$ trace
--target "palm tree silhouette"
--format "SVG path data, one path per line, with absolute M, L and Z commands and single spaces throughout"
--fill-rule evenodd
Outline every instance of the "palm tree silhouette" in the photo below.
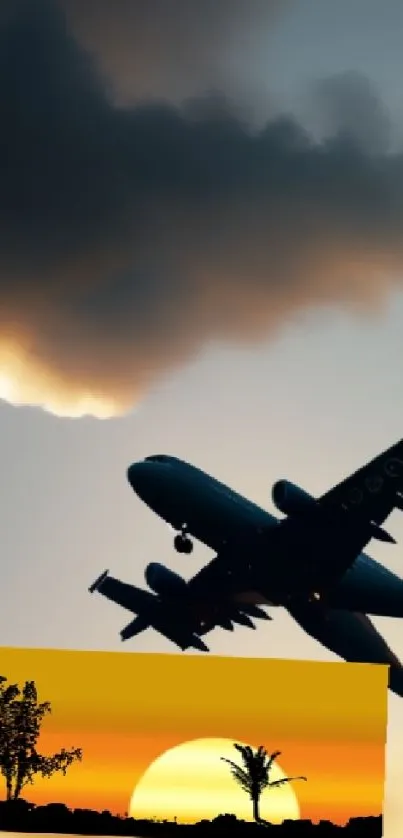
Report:
M 270 772 L 275 761 L 281 752 L 276 751 L 269 755 L 265 747 L 261 745 L 255 750 L 248 746 L 244 746 L 234 742 L 234 747 L 241 755 L 243 766 L 240 766 L 231 760 L 221 757 L 220 759 L 225 762 L 230 766 L 231 773 L 234 779 L 249 796 L 252 802 L 253 808 L 253 817 L 256 822 L 262 822 L 259 808 L 262 792 L 267 788 L 279 787 L 296 780 L 307 780 L 305 776 L 291 777 L 285 777 L 281 779 L 273 781 L 270 780 Z

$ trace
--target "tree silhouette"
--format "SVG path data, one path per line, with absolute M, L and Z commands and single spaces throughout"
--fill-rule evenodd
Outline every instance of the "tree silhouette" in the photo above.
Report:
M 261 745 L 254 751 L 251 747 L 234 743 L 234 747 L 241 755 L 243 766 L 240 766 L 231 760 L 221 757 L 222 761 L 226 762 L 230 767 L 232 776 L 240 786 L 249 796 L 252 802 L 253 808 L 253 817 L 256 822 L 261 822 L 260 811 L 259 809 L 262 792 L 267 788 L 279 787 L 296 780 L 307 780 L 305 776 L 293 777 L 287 777 L 274 781 L 270 781 L 270 772 L 275 761 L 281 752 L 276 751 L 269 755 L 265 747 Z
M 37 745 L 44 717 L 52 712 L 50 702 L 39 703 L 35 681 L 26 681 L 22 690 L 15 684 L 6 685 L 7 679 L 0 675 L 0 771 L 5 780 L 7 800 L 17 800 L 24 786 L 32 782 L 36 775 L 49 778 L 56 772 L 60 771 L 65 775 L 68 768 L 73 762 L 82 759 L 82 752 L 80 748 L 63 749 L 52 755 L 46 756 L 37 752 Z

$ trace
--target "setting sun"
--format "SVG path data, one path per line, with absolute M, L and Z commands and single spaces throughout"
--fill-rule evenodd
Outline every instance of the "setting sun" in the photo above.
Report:
M 132 817 L 140 819 L 166 819 L 189 823 L 215 818 L 224 811 L 243 820 L 253 820 L 251 800 L 233 779 L 227 766 L 220 757 L 237 761 L 237 756 L 231 739 L 207 738 L 189 741 L 168 750 L 151 764 L 141 777 L 134 790 L 130 803 L 129 812 Z M 279 788 L 265 790 L 262 796 L 260 809 L 262 818 L 279 824 L 285 819 L 299 819 L 300 811 L 297 797 L 291 783 Z M 281 780 L 286 776 L 278 764 L 274 763 L 271 772 L 271 780 Z

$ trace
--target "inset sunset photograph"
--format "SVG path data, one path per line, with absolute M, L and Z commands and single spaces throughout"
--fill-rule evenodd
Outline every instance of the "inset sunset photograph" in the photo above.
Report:
M 221 824 L 225 832 L 241 821 L 246 834 L 263 826 L 284 824 L 278 835 L 288 835 L 294 821 L 303 821 L 307 830 L 300 834 L 324 834 L 331 824 L 345 829 L 345 834 L 381 836 L 384 783 L 388 668 L 376 665 L 174 655 L 3 649 L 1 655 L 0 714 L 0 767 L 3 780 L 0 827 L 11 831 L 139 835 L 169 834 L 178 827 L 182 835 L 196 824 L 199 835 Z

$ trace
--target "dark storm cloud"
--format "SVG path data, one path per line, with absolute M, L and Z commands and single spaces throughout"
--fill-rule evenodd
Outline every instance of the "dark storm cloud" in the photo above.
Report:
M 42 404 L 65 413 L 72 407 L 106 414 L 131 406 L 161 372 L 188 358 L 211 339 L 256 340 L 274 332 L 300 308 L 330 303 L 370 305 L 386 292 L 391 276 L 402 275 L 403 160 L 348 139 L 343 131 L 318 145 L 290 118 L 270 121 L 260 133 L 253 133 L 219 96 L 193 101 L 182 108 L 159 104 L 120 108 L 112 104 L 87 54 L 80 49 L 54 3 L 23 3 L 3 4 L 0 32 L 0 395 L 11 400 Z
M 368 79 L 356 72 L 346 72 L 336 77 L 320 80 L 314 87 L 323 129 L 329 135 L 342 130 L 347 131 L 360 147 L 365 150 L 375 152 L 383 152 L 387 150 L 391 139 L 392 127 L 390 117 Z
M 185 96 L 213 87 L 238 92 L 249 67 L 254 65 L 265 45 L 268 30 L 276 20 L 279 14 L 283 15 L 288 11 L 289 0 L 111 0 L 60 0 L 75 34 L 83 45 L 96 56 L 100 66 L 113 81 L 117 94 L 126 99 L 137 97 L 165 97 L 176 102 Z

